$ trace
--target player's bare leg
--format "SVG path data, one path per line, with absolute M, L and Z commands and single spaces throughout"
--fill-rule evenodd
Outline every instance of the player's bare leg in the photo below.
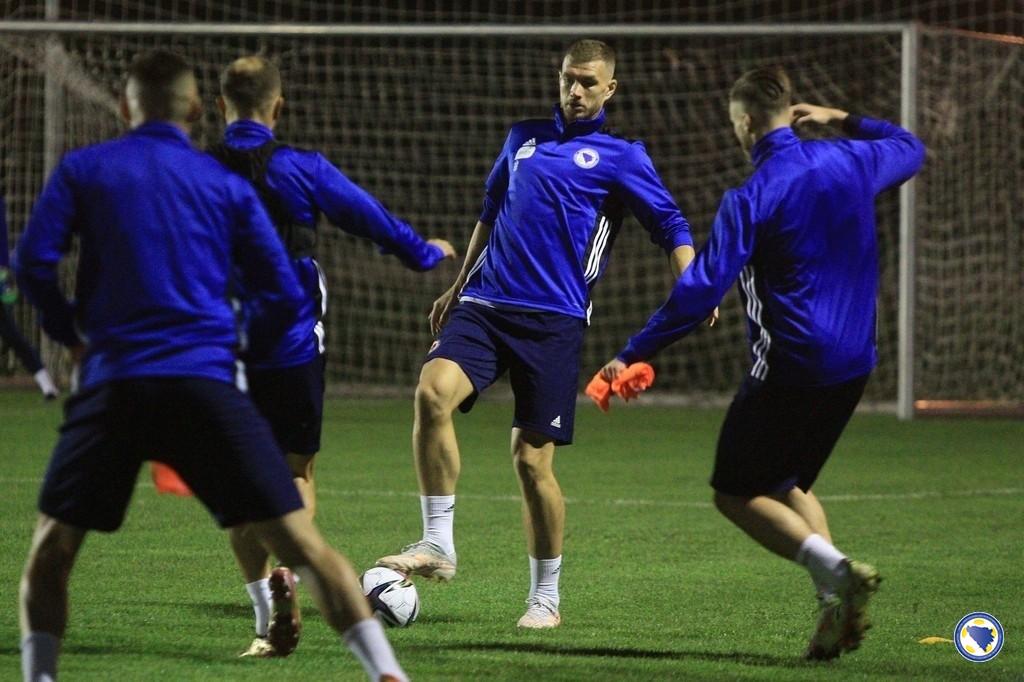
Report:
M 308 590 L 326 622 L 342 636 L 346 643 L 363 664 L 371 678 L 375 680 L 390 674 L 401 680 L 407 679 L 397 662 L 378 621 L 373 618 L 367 601 L 359 585 L 357 576 L 350 562 L 326 543 L 305 510 L 300 509 L 277 519 L 251 524 L 252 530 L 276 557 L 289 566 L 301 577 L 304 588 Z
M 801 545 L 813 532 L 812 528 L 802 516 L 778 499 L 764 495 L 749 498 L 723 494 L 716 491 L 714 498 L 715 505 L 721 513 L 756 541 L 766 548 L 784 558 L 794 560 Z
M 820 502 L 814 494 L 809 490 L 805 492 L 796 487 L 777 498 L 800 515 L 807 523 L 814 533 L 820 536 L 828 543 L 833 543 L 830 533 L 825 512 Z M 819 600 L 824 600 L 834 593 L 830 585 L 816 580 L 812 577 Z
M 314 474 L 316 455 L 304 455 L 293 453 L 288 453 L 286 459 L 304 506 L 311 518 L 315 518 L 316 510 L 316 491 Z
M 255 637 L 241 657 L 261 657 L 288 656 L 295 648 L 294 643 L 284 647 L 275 647 L 267 636 L 274 610 L 275 593 L 272 589 L 270 555 L 249 525 L 230 528 L 228 532 L 232 549 L 246 584 L 246 588 L 253 605 L 255 617 Z M 306 511 L 312 519 L 315 514 L 316 504 L 313 474 L 315 456 L 300 455 L 289 452 L 287 461 Z M 298 631 L 297 626 L 293 637 L 286 637 L 281 640 L 297 643 Z M 278 597 L 277 602 L 287 601 Z M 282 592 L 278 586 L 277 595 Z
M 269 559 L 269 554 L 248 525 L 232 527 L 228 530 L 229 540 L 235 557 L 246 583 L 251 583 L 268 577 L 270 572 Z
M 826 541 L 832 542 L 825 511 L 817 497 L 809 490 L 805 492 L 799 488 L 795 487 L 777 498 L 802 517 L 814 533 L 823 537 Z
M 232 550 L 244 579 L 246 588 L 253 606 L 255 620 L 254 625 L 255 637 L 241 656 L 263 658 L 288 654 L 276 650 L 267 636 L 272 614 L 272 597 L 269 581 L 270 570 L 269 554 L 249 524 L 228 528 L 228 535 Z
M 767 549 L 806 567 L 817 585 L 822 585 L 827 595 L 821 600 L 819 621 L 805 654 L 809 659 L 830 659 L 858 647 L 870 625 L 866 615 L 867 602 L 877 589 L 881 579 L 877 571 L 870 565 L 850 560 L 811 527 L 805 519 L 781 499 L 791 499 L 787 494 L 776 497 L 760 496 L 749 498 L 716 492 L 714 500 L 717 508 L 736 525 Z
M 423 366 L 416 391 L 413 436 L 414 461 L 422 495 L 454 495 L 460 471 L 460 458 L 452 416 L 457 406 L 473 393 L 472 383 L 458 364 L 443 358 L 434 358 Z
M 528 628 L 550 628 L 560 625 L 558 584 L 564 534 L 565 512 L 564 498 L 553 469 L 555 445 L 549 436 L 514 428 L 511 446 L 514 464 L 523 497 L 522 513 L 531 565 L 531 590 L 527 601 L 528 609 L 517 625 Z
M 23 678 L 31 682 L 56 679 L 57 658 L 66 627 L 68 615 L 68 580 L 78 552 L 85 538 L 86 531 L 63 523 L 42 513 L 38 519 L 20 586 L 19 613 L 21 636 Z
M 419 482 L 424 525 L 424 533 L 421 540 L 406 546 L 400 553 L 379 558 L 377 563 L 408 575 L 413 574 L 444 581 L 454 578 L 457 560 L 453 539 L 454 497 L 460 470 L 460 458 L 452 416 L 455 408 L 473 393 L 472 383 L 458 364 L 444 358 L 434 358 L 423 366 L 416 391 L 413 436 L 414 461 Z

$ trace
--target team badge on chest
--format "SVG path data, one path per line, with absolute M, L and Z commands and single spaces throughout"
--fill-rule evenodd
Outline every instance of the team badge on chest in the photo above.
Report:
M 579 150 L 574 154 L 573 159 L 574 163 L 579 167 L 585 169 L 589 169 L 595 167 L 598 163 L 600 159 L 598 152 L 591 148 L 587 147 Z

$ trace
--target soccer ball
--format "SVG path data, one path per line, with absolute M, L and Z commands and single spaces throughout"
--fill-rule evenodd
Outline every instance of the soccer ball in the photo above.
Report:
M 364 572 L 360 579 L 361 587 L 369 602 L 374 615 L 386 626 L 397 627 L 405 627 L 411 625 L 416 619 L 419 613 L 419 598 L 416 588 L 407 577 L 398 572 L 386 567 L 375 567 Z

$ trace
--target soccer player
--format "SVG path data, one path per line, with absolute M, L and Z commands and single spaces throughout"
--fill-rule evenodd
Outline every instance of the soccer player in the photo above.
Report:
M 132 130 L 118 139 L 71 152 L 60 162 L 41 195 L 16 252 L 15 271 L 25 296 L 40 310 L 43 328 L 53 339 L 81 353 L 80 391 L 67 401 L 65 419 L 41 489 L 39 517 L 21 585 L 22 662 L 26 681 L 54 680 L 58 651 L 67 623 L 67 580 L 88 530 L 115 531 L 121 523 L 142 461 L 152 456 L 173 466 L 222 527 L 249 524 L 253 533 L 301 576 L 328 623 L 342 635 L 373 680 L 406 680 L 378 622 L 372 618 L 350 563 L 326 544 L 311 522 L 267 422 L 234 383 L 238 332 L 228 293 L 234 270 L 251 300 L 260 303 L 251 324 L 260 331 L 252 340 L 272 347 L 295 319 L 305 298 L 278 237 L 252 186 L 191 145 L 187 132 L 200 111 L 195 79 L 189 66 L 177 54 L 155 50 L 132 61 L 121 108 Z M 56 267 L 75 233 L 81 244 L 75 302 L 66 300 L 57 286 Z M 270 636 L 293 637 L 293 584 L 282 578 L 274 585 L 277 614 Z
M 17 291 L 10 273 L 10 267 L 7 237 L 6 206 L 4 198 L 0 193 L 0 341 L 10 346 L 26 370 L 31 373 L 46 400 L 53 400 L 58 397 L 59 392 L 50 374 L 43 364 L 36 349 L 25 339 L 15 324 L 10 307 L 17 299 Z
M 730 90 L 729 114 L 738 142 L 756 167 L 743 186 L 725 192 L 708 242 L 674 287 L 668 300 L 602 371 L 609 381 L 628 364 L 646 359 L 692 330 L 718 302 L 737 278 L 747 313 L 753 365 L 740 387 L 722 426 L 712 480 L 715 504 L 726 517 L 764 547 L 807 568 L 819 591 L 821 610 L 819 623 L 805 655 L 813 659 L 830 659 L 859 646 L 867 626 L 866 603 L 880 581 L 875 568 L 849 559 L 832 544 L 825 512 L 811 488 L 857 404 L 877 357 L 874 343 L 878 273 L 874 204 L 876 195 L 911 178 L 924 162 L 924 146 L 912 133 L 890 123 L 811 104 L 791 105 L 791 83 L 782 69 L 762 68 L 745 73 Z M 801 141 L 791 128 L 813 123 L 839 127 L 853 139 Z
M 326 281 L 312 253 L 316 242 L 317 219 L 321 215 L 346 232 L 373 240 L 386 253 L 395 254 L 405 266 L 417 271 L 427 271 L 455 253 L 450 243 L 440 239 L 423 240 L 410 226 L 392 216 L 373 198 L 318 153 L 286 146 L 275 139 L 273 131 L 284 107 L 281 78 L 277 65 L 258 55 L 234 60 L 222 73 L 218 106 L 227 123 L 223 142 L 209 150 L 222 163 L 247 178 L 257 190 L 291 258 L 293 268 L 305 293 L 299 317 L 277 345 L 245 354 L 248 389 L 253 402 L 270 423 L 278 443 L 286 453 L 289 468 L 309 513 L 315 514 L 314 460 L 320 448 L 324 390 L 325 346 L 323 318 L 327 303 Z M 242 526 L 229 530 L 233 550 L 241 568 L 255 613 L 255 638 L 243 656 L 266 657 L 291 653 L 275 650 L 267 636 L 270 607 L 268 551 Z
M 511 451 L 522 494 L 531 580 L 526 612 L 517 624 L 525 628 L 552 628 L 560 624 L 558 584 L 563 550 L 564 500 L 552 468 L 555 446 L 572 443 L 581 344 L 591 311 L 590 291 L 604 269 L 626 210 L 632 211 L 654 243 L 668 252 L 673 274 L 678 277 L 694 256 L 689 226 L 660 179 L 642 143 L 623 139 L 605 131 L 605 105 L 617 90 L 613 48 L 598 40 L 580 40 L 567 48 L 559 74 L 560 100 L 551 118 L 521 121 L 513 126 L 487 180 L 482 213 L 476 225 L 462 270 L 453 285 L 434 304 L 430 321 L 437 338 L 422 369 L 415 399 L 414 458 L 420 484 L 423 537 L 397 554 L 378 559 L 379 566 L 450 581 L 456 570 L 453 524 L 460 457 L 452 421 L 453 410 L 469 411 L 478 395 L 508 370 L 515 398 Z

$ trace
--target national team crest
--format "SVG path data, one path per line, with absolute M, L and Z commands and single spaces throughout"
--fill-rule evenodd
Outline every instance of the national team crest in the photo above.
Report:
M 959 653 L 967 660 L 973 662 L 985 662 L 990 660 L 998 654 L 1004 644 L 1004 631 L 998 620 L 992 615 L 982 612 L 973 612 L 963 617 L 958 623 L 954 632 L 954 643 Z
M 600 157 L 597 151 L 592 148 L 587 147 L 579 150 L 574 154 L 573 159 L 574 163 L 579 167 L 585 169 L 590 169 L 596 166 L 600 160 Z

